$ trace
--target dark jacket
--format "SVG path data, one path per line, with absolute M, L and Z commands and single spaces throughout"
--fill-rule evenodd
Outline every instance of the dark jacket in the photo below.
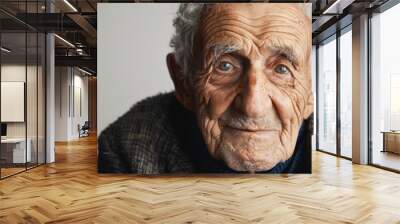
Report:
M 165 94 L 161 94 L 146 99 L 133 106 L 129 111 L 119 118 L 102 132 L 98 140 L 98 172 L 103 173 L 127 173 L 150 174 L 173 173 L 231 173 L 236 172 L 228 167 L 222 162 L 211 157 L 204 142 L 193 113 L 185 109 L 177 100 L 173 92 Z M 308 129 L 304 122 L 299 133 L 295 151 L 292 157 L 286 161 L 279 163 L 272 169 L 262 173 L 311 173 L 311 147 Z

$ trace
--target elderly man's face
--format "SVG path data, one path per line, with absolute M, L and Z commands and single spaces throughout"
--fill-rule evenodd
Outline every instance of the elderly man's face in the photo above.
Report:
M 305 15 L 302 9 L 292 4 L 222 4 L 211 7 L 203 14 L 197 34 L 195 56 L 199 58 L 200 67 L 193 82 L 192 109 L 196 113 L 201 130 L 209 151 L 215 158 L 224 160 L 229 167 L 238 171 L 258 171 L 270 169 L 281 161 L 285 161 L 292 156 L 295 146 L 300 126 L 303 120 L 311 114 L 313 101 L 311 90 L 310 58 L 311 42 L 311 31 L 309 18 Z

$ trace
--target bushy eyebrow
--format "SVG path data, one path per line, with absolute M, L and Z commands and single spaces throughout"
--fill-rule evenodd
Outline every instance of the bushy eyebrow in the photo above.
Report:
M 287 60 L 291 62 L 294 66 L 298 66 L 299 64 L 299 58 L 294 49 L 292 46 L 284 45 L 277 45 L 271 44 L 267 46 L 267 49 L 274 55 L 278 56 Z
M 299 57 L 296 53 L 296 52 L 292 46 L 284 44 L 273 43 L 269 43 L 266 48 L 269 52 L 270 51 L 272 55 L 280 57 L 285 59 L 291 62 L 294 66 L 298 66 L 299 64 Z M 211 47 L 211 49 L 213 52 L 213 60 L 216 61 L 222 55 L 236 52 L 242 50 L 242 49 L 239 45 L 233 44 L 216 44 Z
M 213 52 L 213 59 L 214 61 L 218 60 L 218 58 L 224 54 L 227 54 L 235 52 L 240 50 L 241 49 L 238 45 L 232 44 L 216 44 L 211 47 Z

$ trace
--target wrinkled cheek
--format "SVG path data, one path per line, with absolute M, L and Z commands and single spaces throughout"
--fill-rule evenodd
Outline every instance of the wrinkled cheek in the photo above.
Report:
M 223 88 L 225 89 L 220 89 L 212 91 L 210 91 L 210 101 L 208 106 L 208 110 L 209 116 L 213 119 L 217 119 L 222 116 L 222 115 L 229 107 L 232 103 L 236 95 L 236 89 L 234 88 Z
M 218 119 L 213 119 L 209 117 L 209 113 L 207 111 L 207 107 L 205 106 L 200 106 L 198 110 L 198 120 L 199 126 L 201 130 L 203 138 L 211 155 L 217 158 L 216 153 L 217 155 L 216 150 L 218 147 L 220 141 L 221 135 L 221 130 L 218 123 Z
M 200 99 L 201 99 L 197 104 L 197 114 L 198 124 L 200 128 L 203 138 L 211 155 L 215 157 L 216 155 L 216 149 L 220 138 L 220 134 L 221 132 L 218 123 L 218 119 L 215 117 L 214 119 L 211 115 L 209 111 L 210 103 L 211 100 L 209 96 L 203 93 L 202 94 L 198 94 Z
M 202 92 L 197 92 L 200 99 L 198 103 L 198 110 L 197 110 L 199 126 L 201 130 L 203 137 L 210 153 L 212 155 L 216 158 L 218 158 L 218 154 L 217 150 L 219 145 L 221 141 L 221 128 L 218 121 L 221 116 L 227 109 L 231 104 L 234 98 L 234 89 L 230 88 L 218 89 L 215 88 L 211 85 L 206 85 Z
M 284 125 L 287 124 L 293 120 L 294 116 L 294 111 L 292 99 L 291 100 L 290 93 L 286 90 L 282 89 L 280 90 L 276 90 L 271 99 L 280 119 Z
M 280 138 L 281 143 L 286 151 L 286 155 L 291 154 L 295 146 L 300 123 L 301 123 L 301 118 L 298 113 L 296 107 L 298 107 L 295 101 L 295 97 L 293 93 L 287 90 L 281 89 L 272 99 L 274 106 L 278 113 L 280 119 L 282 123 L 282 130 Z

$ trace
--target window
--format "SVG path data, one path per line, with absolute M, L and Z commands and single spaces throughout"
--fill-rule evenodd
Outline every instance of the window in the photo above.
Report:
M 316 94 L 317 93 L 316 86 L 317 74 L 316 70 L 317 66 L 316 61 L 317 57 L 316 56 L 316 49 L 317 49 L 315 45 L 313 45 L 312 48 L 312 65 L 311 63 L 312 69 L 312 88 L 314 100 L 316 100 L 317 99 Z M 316 150 L 316 115 L 317 117 L 316 110 L 316 103 L 314 103 L 313 114 L 313 126 L 312 145 L 312 150 Z
M 0 147 L 0 178 L 4 178 L 37 166 L 41 164 L 45 163 L 45 60 L 46 56 L 45 47 L 46 41 L 44 33 L 17 21 L 10 15 L 0 12 L 0 45 L 1 49 L 0 56 L 0 75 L 1 105 L 0 103 L 2 137 Z M 44 1 L 22 2 L 18 2 L 20 17 L 25 13 L 39 13 L 44 11 L 40 6 L 44 5 Z M 0 6 L 15 5 L 13 2 L 5 2 L 1 1 Z
M 340 154 L 345 157 L 352 158 L 352 37 L 351 26 L 344 30 L 340 37 Z
M 400 19 L 400 5 L 397 5 L 381 13 L 373 15 L 371 19 L 371 42 L 371 80 L 370 117 L 371 123 L 370 128 L 372 144 L 371 161 L 373 164 L 393 169 L 400 170 L 400 102 L 399 98 L 400 94 L 400 72 L 398 51 L 400 53 L 400 34 L 396 28 Z
M 332 153 L 336 153 L 336 75 L 336 38 L 334 35 L 332 38 L 319 46 L 318 51 L 318 124 L 318 149 Z

